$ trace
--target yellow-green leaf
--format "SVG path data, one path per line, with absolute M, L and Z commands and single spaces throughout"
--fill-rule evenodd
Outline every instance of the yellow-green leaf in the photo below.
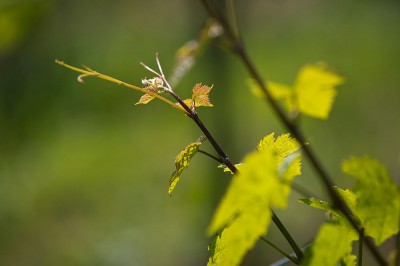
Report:
M 337 92 L 336 91 L 335 87 L 343 83 L 343 79 L 342 77 L 327 69 L 324 63 L 306 65 L 300 69 L 295 82 L 293 86 L 290 86 L 274 82 L 267 82 L 267 88 L 272 97 L 276 100 L 283 100 L 286 108 L 292 112 L 299 112 L 312 117 L 322 119 L 327 119 L 331 110 Z M 264 98 L 265 95 L 257 85 L 253 82 L 251 85 L 251 90 L 256 96 Z
M 299 111 L 305 114 L 316 118 L 327 119 L 329 115 L 336 93 L 335 86 L 339 85 L 343 83 L 343 78 L 336 74 L 328 70 L 324 64 L 320 63 L 321 64 L 308 65 L 304 67 L 299 71 L 294 87 L 297 99 Z
M 321 227 L 309 254 L 310 257 L 305 260 L 309 262 L 304 265 L 311 266 L 336 266 L 339 261 L 343 258 L 347 258 L 352 250 L 352 242 L 358 239 L 358 236 L 352 228 L 348 226 L 344 226 L 340 224 L 326 223 Z
M 196 107 L 205 106 L 212 107 L 213 105 L 211 104 L 208 96 L 213 86 L 209 87 L 205 85 L 202 85 L 202 83 L 199 83 L 195 85 L 192 91 L 192 99 L 195 104 Z
M 263 138 L 259 143 L 257 147 L 259 151 L 263 150 L 266 148 L 272 149 L 275 155 L 276 163 L 278 166 L 282 163 L 285 158 L 288 160 L 292 157 L 287 157 L 292 154 L 293 154 L 299 150 L 300 145 L 295 139 L 291 138 L 289 133 L 278 136 L 275 141 L 274 133 L 272 133 Z M 295 175 L 300 174 L 300 164 L 298 168 L 298 174 Z
M 176 158 L 175 163 L 175 167 L 176 169 L 172 175 L 170 179 L 170 184 L 168 190 L 168 192 L 171 196 L 171 194 L 175 188 L 176 184 L 179 182 L 181 174 L 182 174 L 183 170 L 189 166 L 190 161 L 193 157 L 198 151 L 200 146 L 202 143 L 201 141 L 197 141 L 190 144 L 183 150 L 182 150 Z
M 367 157 L 360 158 L 352 158 L 344 162 L 342 166 L 343 172 L 356 178 L 357 182 L 354 188 L 354 193 L 356 197 L 357 204 L 356 209 L 356 213 L 365 228 L 366 235 L 371 236 L 375 241 L 378 246 L 391 236 L 399 231 L 400 209 L 400 195 L 398 187 L 390 177 L 386 169 L 377 161 Z
M 155 97 L 149 94 L 145 94 L 143 95 L 142 95 L 138 102 L 134 105 L 142 104 L 146 104 L 153 100 Z M 149 86 L 145 88 L 145 89 L 154 93 L 157 93 L 157 88 L 156 88 L 152 86 Z
M 259 236 L 263 235 L 266 231 L 269 223 L 271 214 L 269 210 L 270 196 L 274 189 L 279 186 L 279 182 L 273 156 L 271 150 L 263 150 L 265 151 L 252 153 L 245 157 L 243 166 L 240 174 L 234 176 L 226 193 L 219 205 L 208 229 L 208 233 L 212 234 L 226 227 L 223 231 L 220 238 L 217 242 L 217 249 L 219 253 L 211 255 L 209 265 L 238 265 L 241 261 L 248 250 L 253 247 Z
M 213 234 L 221 230 L 223 230 L 211 249 L 211 256 L 209 260 L 209 265 L 238 265 L 242 260 L 247 251 L 251 249 L 260 236 L 266 233 L 271 217 L 270 207 L 274 207 L 285 208 L 290 190 L 290 186 L 293 176 L 300 173 L 300 160 L 299 156 L 290 161 L 284 169 L 279 169 L 286 156 L 290 155 L 290 151 L 295 152 L 293 141 L 288 135 L 282 135 L 275 140 L 272 134 L 265 138 L 260 145 L 258 151 L 251 153 L 244 158 L 239 174 L 234 176 L 228 189 L 220 203 L 208 228 L 208 233 Z

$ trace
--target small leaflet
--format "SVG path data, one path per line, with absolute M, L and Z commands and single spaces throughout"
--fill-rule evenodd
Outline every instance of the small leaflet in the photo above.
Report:
M 285 170 L 280 174 L 279 168 L 285 158 L 284 154 L 289 155 L 297 150 L 294 139 L 290 139 L 288 135 L 281 135 L 276 140 L 272 134 L 263 139 L 260 143 L 260 149 L 249 154 L 244 158 L 243 163 L 238 174 L 233 176 L 231 183 L 228 189 L 216 210 L 207 231 L 209 235 L 222 231 L 217 237 L 214 242 L 209 248 L 211 254 L 207 265 L 225 265 L 230 266 L 239 265 L 243 259 L 244 255 L 251 249 L 259 238 L 267 232 L 271 219 L 271 214 L 270 207 L 285 208 L 287 204 L 287 198 L 290 192 L 290 184 L 294 176 L 300 174 L 300 156 L 290 162 Z
M 149 94 L 145 94 L 141 96 L 139 100 L 135 105 L 142 104 L 146 104 L 153 100 L 155 97 Z M 158 89 L 153 86 L 147 86 L 145 89 L 151 92 L 156 93 L 157 93 Z
M 198 151 L 201 144 L 203 143 L 204 139 L 199 139 L 201 140 L 192 143 L 185 147 L 185 149 L 181 151 L 178 155 L 175 160 L 175 167 L 176 169 L 170 178 L 168 192 L 170 196 L 180 179 L 182 173 L 184 169 L 188 167 L 190 162 L 193 157 Z
M 209 87 L 205 85 L 202 85 L 202 83 L 199 83 L 195 85 L 192 91 L 192 99 L 195 104 L 196 107 L 205 106 L 212 107 L 213 105 L 211 104 L 208 96 L 213 86 Z
M 202 83 L 198 83 L 193 87 L 192 92 L 192 97 L 191 99 L 187 99 L 183 101 L 190 109 L 204 106 L 209 107 L 213 107 L 213 106 L 210 101 L 208 96 L 212 88 L 205 85 L 202 85 Z M 180 103 L 176 103 L 176 105 L 180 108 L 185 111 L 183 107 L 182 107 Z

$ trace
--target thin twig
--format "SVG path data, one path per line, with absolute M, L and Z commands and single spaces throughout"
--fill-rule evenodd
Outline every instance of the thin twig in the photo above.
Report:
M 299 263 L 298 259 L 290 255 L 281 249 L 266 238 L 265 237 L 261 237 L 259 238 L 268 244 L 272 247 L 277 251 L 280 253 L 289 260 L 296 264 L 297 265 L 299 265 L 300 261 Z
M 220 163 L 223 164 L 223 161 L 219 158 L 207 152 L 200 149 L 197 151 L 207 156 Z

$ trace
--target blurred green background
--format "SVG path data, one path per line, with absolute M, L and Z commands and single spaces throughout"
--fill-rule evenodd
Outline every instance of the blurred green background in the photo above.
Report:
M 142 78 L 151 76 L 137 63 L 142 61 L 154 67 L 154 54 L 159 51 L 166 74 L 171 71 L 176 50 L 187 41 L 193 38 L 207 16 L 199 1 L 178 0 L 92 1 L 85 0 L 45 1 L 1 0 L 0 8 L 0 265 L 205 265 L 208 257 L 207 245 L 210 241 L 205 232 L 213 210 L 230 180 L 205 156 L 196 156 L 171 197 L 167 195 L 168 180 L 174 169 L 174 159 L 181 149 L 201 135 L 195 125 L 180 113 L 158 101 L 145 106 L 133 106 L 141 94 L 91 77 L 83 85 L 76 81 L 77 74 L 55 64 L 55 58 L 77 66 L 82 64 L 125 81 L 139 85 Z M 341 86 L 329 121 L 302 118 L 301 123 L 310 142 L 339 186 L 349 187 L 354 181 L 340 173 L 341 161 L 351 155 L 369 155 L 385 164 L 398 184 L 400 180 L 400 122 L 400 3 L 396 1 L 323 1 L 313 0 L 257 1 L 238 2 L 241 29 L 251 55 L 266 79 L 291 84 L 301 65 L 322 60 L 346 78 L 346 84 Z M 202 119 L 235 162 L 252 150 L 263 136 L 272 132 L 283 133 L 284 129 L 266 104 L 253 96 L 248 89 L 248 77 L 237 58 L 211 46 L 175 90 L 185 99 L 195 83 L 215 84 L 210 98 L 216 107 L 199 110 Z M 325 218 L 323 214 L 296 202 L 302 196 L 293 191 L 288 210 L 278 214 L 299 242 L 305 244 L 310 241 Z M 280 255 L 264 243 L 258 243 L 245 259 L 244 265 L 265 265 L 279 259 Z M 304 174 L 296 180 L 325 199 L 324 191 L 305 161 Z M 268 237 L 275 243 L 286 248 L 285 242 L 272 225 Z M 393 244 L 393 239 L 384 244 L 384 252 Z

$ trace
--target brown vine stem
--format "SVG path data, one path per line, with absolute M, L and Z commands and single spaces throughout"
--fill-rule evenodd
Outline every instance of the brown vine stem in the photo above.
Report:
M 311 164 L 323 183 L 329 196 L 333 202 L 333 206 L 341 211 L 357 232 L 361 233 L 363 229 L 358 225 L 353 217 L 355 216 L 343 200 L 333 188 L 334 184 L 331 178 L 309 145 L 304 145 L 306 140 L 299 128 L 294 124 L 290 120 L 285 114 L 281 108 L 273 98 L 270 93 L 263 79 L 259 73 L 244 47 L 243 41 L 237 37 L 224 16 L 213 3 L 212 0 L 201 0 L 201 1 L 211 17 L 217 20 L 223 28 L 227 38 L 231 43 L 233 52 L 238 56 L 249 73 L 262 90 L 266 97 L 267 102 L 284 125 L 289 132 L 301 143 L 303 151 L 309 160 Z M 376 260 L 380 265 L 388 265 L 388 263 L 371 240 L 370 238 L 363 238 L 366 245 Z

